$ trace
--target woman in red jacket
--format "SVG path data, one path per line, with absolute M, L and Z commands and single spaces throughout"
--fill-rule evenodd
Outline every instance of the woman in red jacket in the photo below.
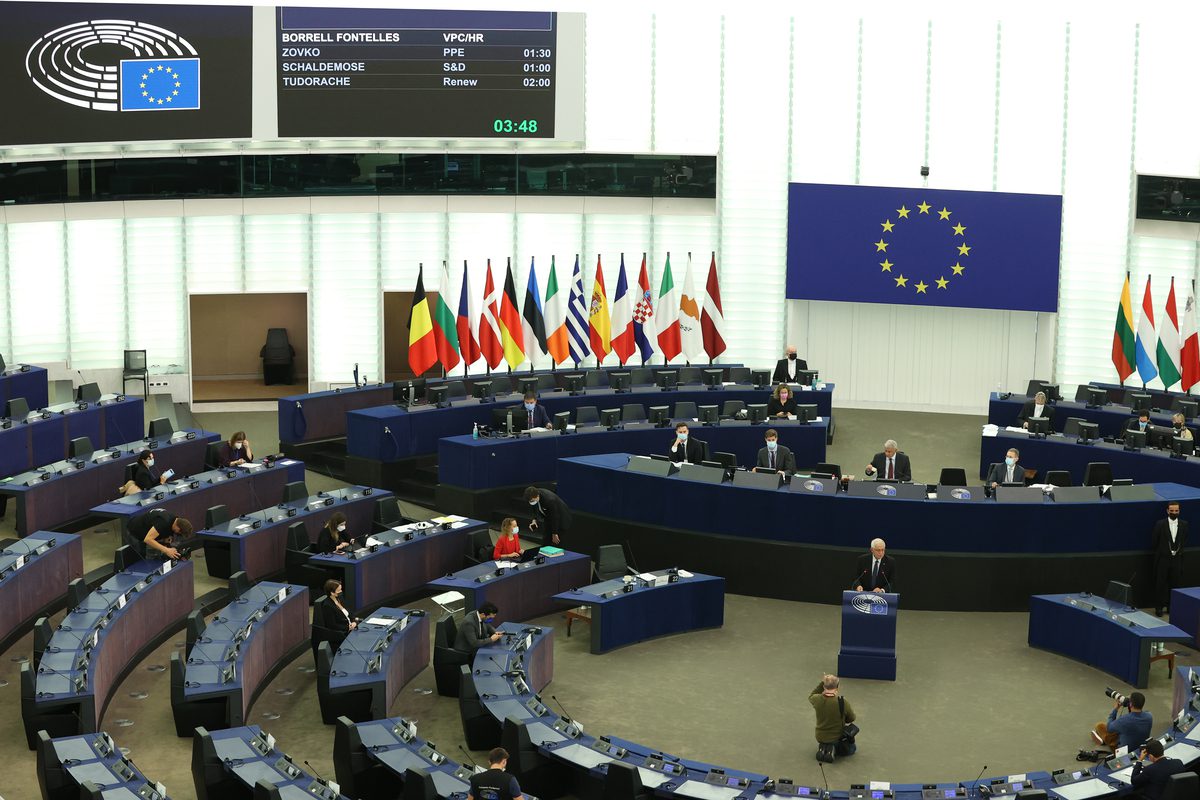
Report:
M 510 558 L 519 558 L 521 552 L 517 521 L 510 517 L 504 519 L 501 525 L 501 533 L 494 548 L 493 559 L 497 561 Z

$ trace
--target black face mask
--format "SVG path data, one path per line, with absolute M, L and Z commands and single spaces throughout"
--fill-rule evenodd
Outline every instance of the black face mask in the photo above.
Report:
M 1168 518 L 1173 520 L 1178 519 L 1179 515 L 1178 513 L 1174 512 L 1169 512 L 1168 514 Z
M 790 353 L 792 354 L 788 354 L 788 360 L 792 360 L 792 361 L 796 360 L 797 356 L 795 353 Z

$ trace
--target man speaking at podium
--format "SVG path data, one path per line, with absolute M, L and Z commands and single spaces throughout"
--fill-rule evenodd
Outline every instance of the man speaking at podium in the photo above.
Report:
M 886 544 L 881 538 L 872 539 L 870 552 L 859 557 L 858 562 L 859 572 L 854 581 L 855 591 L 895 592 L 895 562 L 894 558 L 885 554 Z

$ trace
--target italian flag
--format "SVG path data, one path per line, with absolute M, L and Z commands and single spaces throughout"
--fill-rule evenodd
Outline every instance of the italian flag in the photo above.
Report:
M 1180 335 L 1173 276 L 1159 333 L 1156 357 L 1159 375 L 1164 387 L 1168 389 L 1181 379 L 1180 356 Z
M 672 275 L 669 252 L 668 252 L 661 282 L 654 318 L 655 326 L 658 331 L 658 348 L 667 363 L 681 353 L 681 342 L 679 320 L 679 301 Z

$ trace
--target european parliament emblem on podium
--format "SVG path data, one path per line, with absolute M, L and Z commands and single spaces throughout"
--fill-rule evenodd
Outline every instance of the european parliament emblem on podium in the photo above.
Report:
M 894 681 L 896 677 L 896 623 L 899 595 L 895 593 L 844 591 L 842 605 L 842 642 L 838 657 L 838 677 L 847 677 Z

